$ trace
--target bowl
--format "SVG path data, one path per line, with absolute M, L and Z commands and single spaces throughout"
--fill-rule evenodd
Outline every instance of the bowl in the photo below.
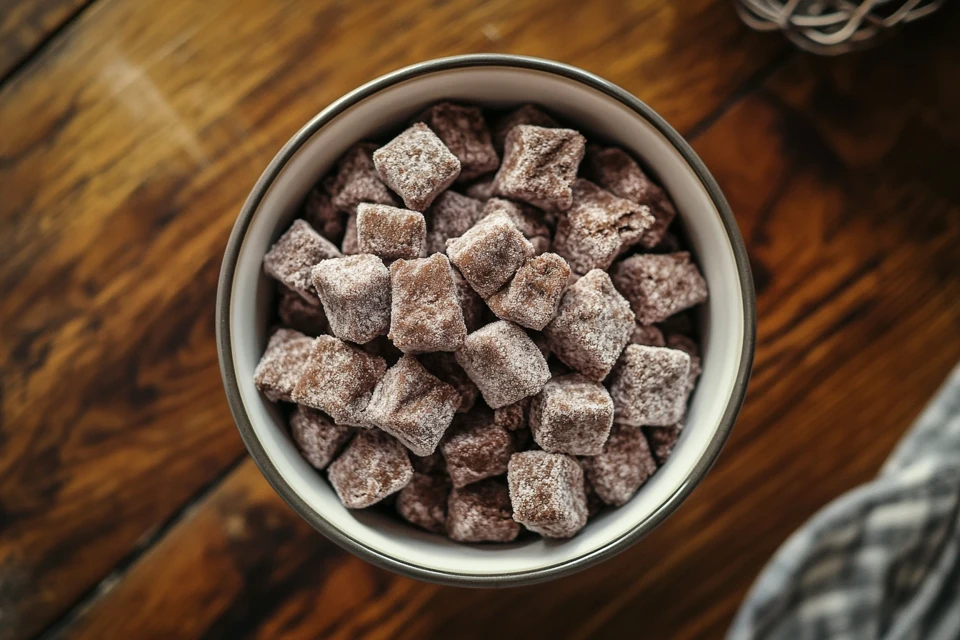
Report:
M 396 71 L 363 85 L 326 107 L 289 140 L 259 178 L 241 211 L 226 248 L 217 294 L 217 336 L 221 370 L 229 404 L 241 435 L 253 459 L 279 495 L 312 526 L 344 548 L 377 565 L 419 579 L 464 586 L 491 586 L 527 584 L 559 577 L 594 564 L 627 548 L 668 517 L 704 477 L 731 431 L 746 390 L 755 344 L 755 299 L 747 255 L 733 215 L 714 179 L 684 139 L 648 106 L 618 87 L 586 71 L 552 61 L 509 55 L 468 55 L 428 61 Z M 703 373 L 691 401 L 684 429 L 671 458 L 625 506 L 601 513 L 571 540 L 526 539 L 509 544 L 465 545 L 417 529 L 382 511 L 349 511 L 341 505 L 327 480 L 302 458 L 289 437 L 280 411 L 262 397 L 253 383 L 253 372 L 265 347 L 274 289 L 262 272 L 261 261 L 266 251 L 296 216 L 309 189 L 353 142 L 389 134 L 426 106 L 445 99 L 499 108 L 535 102 L 593 138 L 619 145 L 638 158 L 673 197 L 688 243 L 706 278 L 711 296 L 698 313 L 702 341 Z

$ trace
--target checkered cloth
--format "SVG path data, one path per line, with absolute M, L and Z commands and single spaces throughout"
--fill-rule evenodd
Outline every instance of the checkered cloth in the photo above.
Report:
M 844 495 L 819 512 L 781 547 L 750 591 L 728 634 L 728 640 L 818 639 L 949 640 L 960 638 L 960 365 L 895 450 L 875 480 Z

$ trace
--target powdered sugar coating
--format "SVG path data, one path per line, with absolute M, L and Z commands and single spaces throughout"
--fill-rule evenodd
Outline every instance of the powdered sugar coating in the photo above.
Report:
M 574 374 L 554 378 L 547 382 L 542 391 L 532 400 L 529 423 L 533 437 L 543 450 L 554 453 L 589 456 L 596 455 L 602 451 L 613 423 L 614 407 L 610 395 L 602 385 L 579 374 Z
M 305 220 L 299 219 L 294 221 L 290 228 L 281 236 L 263 258 L 264 271 L 290 289 L 295 291 L 309 301 L 316 297 L 311 278 L 311 269 L 322 260 L 341 256 L 336 247 L 318 233 Z
M 392 311 L 389 337 L 397 347 L 406 353 L 418 353 L 440 351 L 454 351 L 461 347 L 467 334 L 452 267 L 444 254 L 434 254 L 430 257 L 414 260 L 398 260 L 390 266 L 392 289 Z
M 478 387 L 472 382 L 467 374 L 457 362 L 453 353 L 445 352 L 435 352 L 418 355 L 418 359 L 425 368 L 434 376 L 455 388 L 459 394 L 460 402 L 456 413 L 467 413 L 474 407 L 479 391 Z
M 632 256 L 615 266 L 611 274 L 615 286 L 629 301 L 639 323 L 650 324 L 661 322 L 674 314 L 706 301 L 708 293 L 706 283 L 696 265 L 691 260 L 688 251 L 669 254 L 640 254 Z
M 303 217 L 309 224 L 323 236 L 335 244 L 341 241 L 345 230 L 346 214 L 335 207 L 332 201 L 331 195 L 334 178 L 325 179 L 316 185 L 310 192 L 305 203 Z
M 628 303 L 615 289 L 607 273 L 599 270 L 592 270 L 567 289 L 562 299 L 556 317 L 543 329 L 550 349 L 564 363 L 596 381 L 603 380 L 616 362 L 622 350 L 628 343 L 634 328 L 635 320 Z
M 379 257 L 367 253 L 322 261 L 312 271 L 313 281 L 328 319 L 332 331 L 337 337 L 362 344 L 388 332 L 390 321 L 391 296 L 390 273 Z
M 515 452 L 514 439 L 507 430 L 494 424 L 492 415 L 486 412 L 459 416 L 440 447 L 446 462 L 446 467 L 454 487 L 462 487 L 477 481 L 505 473 L 511 456 Z
M 477 386 L 487 404 L 494 409 L 508 405 L 539 392 L 550 376 L 546 361 L 535 344 L 519 326 L 505 321 L 500 321 L 485 326 L 468 335 L 462 348 L 455 353 L 456 359 Z
M 530 205 L 512 202 L 501 198 L 490 198 L 484 205 L 480 219 L 498 212 L 506 213 L 521 232 L 533 245 L 535 254 L 539 255 L 549 250 L 551 242 L 551 233 L 550 228 L 546 223 L 544 213 Z
M 412 259 L 420 256 L 425 245 L 426 225 L 423 214 L 417 212 L 385 205 L 363 203 L 357 206 L 357 238 L 360 252 L 373 254 L 385 259 Z
M 679 438 L 682 427 L 681 422 L 667 427 L 644 427 L 643 430 L 647 438 L 653 455 L 656 460 L 657 464 L 661 466 L 666 463 L 672 453 Z
M 396 440 L 382 431 L 372 429 L 357 433 L 346 449 L 329 467 L 328 476 L 330 482 L 344 506 L 351 509 L 365 508 L 400 490 L 409 483 L 414 473 L 405 448 Z
M 292 401 L 326 412 L 339 425 L 369 427 L 368 423 L 363 415 L 375 387 L 386 370 L 386 364 L 384 360 L 331 336 L 321 336 L 315 339 L 313 350 L 292 393 Z
M 494 424 L 510 431 L 519 431 L 527 428 L 529 424 L 529 414 L 532 397 L 527 397 L 519 401 L 494 410 Z
M 664 233 L 677 214 L 669 197 L 663 189 L 651 181 L 635 161 L 623 150 L 613 147 L 605 148 L 594 145 L 588 145 L 582 171 L 586 177 L 619 197 L 648 207 L 655 221 L 644 233 L 639 243 L 646 248 L 652 248 L 660 242 Z
M 416 123 L 373 153 L 373 160 L 378 174 L 384 183 L 400 195 L 408 209 L 424 211 L 441 192 L 450 186 L 459 175 L 461 170 L 460 162 L 427 125 Z
M 499 165 L 499 155 L 492 145 L 490 133 L 480 108 L 458 105 L 444 102 L 433 106 L 423 113 L 420 117 L 458 159 L 461 167 L 459 181 L 467 181 L 489 172 L 496 170 Z
M 612 374 L 610 392 L 613 399 L 617 422 L 634 426 L 668 426 L 682 420 L 686 407 L 690 366 L 690 356 L 681 350 L 631 344 L 626 347 Z
M 511 199 L 523 201 L 548 211 L 565 211 L 570 208 L 573 200 L 571 189 L 585 149 L 585 138 L 572 129 L 547 128 L 527 125 L 517 125 L 506 136 L 503 161 L 495 177 L 495 193 Z
M 445 476 L 427 475 L 415 472 L 410 481 L 397 495 L 396 508 L 399 515 L 409 522 L 426 530 L 438 533 L 444 532 L 447 512 L 447 503 L 451 488 L 449 479 Z
M 560 218 L 554 240 L 554 249 L 567 260 L 574 271 L 585 273 L 592 269 L 607 269 L 621 251 L 639 242 L 643 235 L 655 221 L 648 208 L 617 197 L 584 179 L 579 179 L 572 185 L 573 202 L 566 214 Z
M 553 118 L 538 107 L 532 104 L 525 104 L 517 109 L 498 118 L 494 123 L 491 131 L 494 146 L 497 151 L 502 153 L 508 133 L 515 127 L 519 125 L 531 125 L 548 128 L 555 128 L 559 126 Z
M 465 324 L 469 333 L 479 329 L 483 324 L 483 316 L 486 306 L 483 300 L 470 285 L 458 270 L 454 267 L 453 271 L 454 279 L 457 289 L 457 294 L 463 315 Z
M 278 308 L 278 316 L 284 325 L 302 332 L 308 335 L 315 336 L 322 334 L 328 329 L 328 322 L 319 299 L 314 297 L 310 302 L 299 294 L 285 287 L 281 286 Z
M 528 260 L 516 273 L 506 287 L 489 298 L 487 302 L 491 310 L 499 317 L 538 331 L 543 329 L 554 317 L 569 279 L 570 269 L 562 257 L 552 253 L 546 253 Z
M 292 329 L 280 328 L 271 335 L 264 353 L 254 372 L 254 382 L 258 389 L 271 401 L 292 401 L 292 394 L 313 349 L 314 339 Z
M 581 463 L 588 478 L 601 500 L 607 504 L 618 506 L 625 504 L 656 470 L 657 466 L 641 428 L 619 424 L 615 424 L 599 455 L 582 459 Z
M 451 539 L 461 542 L 509 542 L 515 539 L 520 531 L 520 527 L 513 519 L 509 492 L 507 487 L 500 479 L 491 478 L 460 488 L 453 488 L 448 501 L 447 532 Z
M 465 233 L 480 219 L 483 206 L 482 202 L 473 198 L 462 195 L 453 191 L 447 190 L 440 194 L 435 200 L 428 211 L 426 216 L 429 220 L 426 244 L 428 254 L 446 251 L 446 241 L 451 238 L 459 237 Z
M 665 340 L 662 331 L 654 325 L 645 325 L 637 322 L 630 340 L 631 343 L 644 345 L 661 347 L 665 346 Z
M 584 486 L 583 472 L 577 460 L 567 455 L 537 451 L 529 451 L 515 454 L 509 462 L 507 474 L 511 504 L 514 510 L 513 518 L 527 528 L 546 537 L 557 538 L 568 538 L 574 536 L 585 524 L 588 516 Z
M 345 231 L 341 247 L 341 252 L 345 255 L 355 255 L 360 253 L 357 226 L 357 216 L 355 211 L 348 216 L 345 227 Z
M 533 247 L 525 238 L 506 213 L 496 212 L 482 219 L 463 235 L 458 238 L 448 240 L 446 250 L 450 260 L 479 295 L 484 298 L 488 298 L 504 286 L 526 260 L 533 255 Z
M 432 454 L 452 421 L 459 402 L 459 395 L 456 389 L 433 376 L 412 355 L 406 355 L 388 370 L 377 385 L 366 409 L 366 420 L 395 437 L 415 454 L 421 456 Z
M 396 199 L 377 174 L 373 160 L 373 154 L 377 147 L 377 144 L 361 142 L 350 148 L 341 158 L 337 164 L 335 177 L 330 186 L 332 204 L 341 211 L 352 214 L 361 202 L 397 205 Z
M 297 406 L 289 422 L 292 437 L 303 457 L 314 467 L 321 470 L 325 468 L 335 457 L 344 444 L 352 437 L 351 428 L 334 424 L 332 420 L 321 412 L 302 406 Z

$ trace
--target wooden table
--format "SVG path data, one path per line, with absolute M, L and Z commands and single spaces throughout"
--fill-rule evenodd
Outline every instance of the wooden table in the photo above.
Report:
M 791 531 L 831 498 L 869 479 L 960 356 L 960 101 L 957 3 L 881 49 L 840 59 L 817 59 L 792 51 L 777 34 L 755 34 L 740 26 L 730 1 L 656 0 L 557 3 L 540 0 L 365 2 L 286 0 L 0 0 L 0 357 L 2 384 L 0 435 L 0 638 L 369 637 L 609 636 L 661 638 L 720 637 L 757 572 Z M 500 591 L 440 587 L 398 577 L 348 555 L 305 525 L 272 491 L 247 456 L 227 409 L 219 377 L 214 336 L 214 296 L 221 254 L 238 209 L 261 170 L 292 132 L 331 100 L 381 73 L 425 58 L 486 50 L 552 57 L 601 74 L 647 101 L 690 139 L 727 193 L 751 252 L 758 294 L 759 346 L 748 398 L 733 436 L 710 476 L 662 527 L 616 560 L 547 585 Z

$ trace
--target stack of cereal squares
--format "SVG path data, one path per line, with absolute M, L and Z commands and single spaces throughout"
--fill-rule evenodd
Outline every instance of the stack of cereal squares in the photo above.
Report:
M 287 403 L 291 437 L 309 464 L 324 472 L 343 505 L 354 510 L 384 502 L 411 524 L 465 543 L 513 541 L 525 531 L 552 538 L 571 538 L 602 508 L 623 505 L 668 460 L 681 432 L 688 401 L 701 369 L 691 309 L 707 299 L 706 281 L 671 227 L 676 214 L 669 196 L 621 148 L 596 146 L 532 104 L 498 116 L 474 106 L 444 103 L 429 107 L 387 144 L 361 142 L 351 147 L 308 195 L 301 218 L 294 221 L 264 257 L 264 271 L 278 283 L 278 328 L 271 334 L 254 380 L 268 401 Z

